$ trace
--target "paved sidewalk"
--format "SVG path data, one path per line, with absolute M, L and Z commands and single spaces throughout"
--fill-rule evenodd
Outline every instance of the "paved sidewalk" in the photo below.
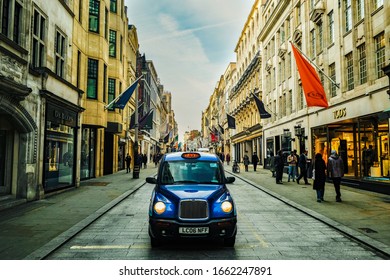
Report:
M 144 183 L 147 176 L 151 176 L 156 173 L 157 169 L 154 164 L 146 169 L 141 169 L 139 179 L 132 179 L 132 173 L 128 173 L 124 170 L 114 174 L 101 177 L 82 182 L 80 187 L 71 189 L 48 197 L 42 200 L 22 204 L 12 208 L 0 211 L 0 259 L 7 260 L 18 260 L 23 259 L 55 238 L 66 232 L 70 233 L 82 227 L 92 219 L 87 217 L 99 215 L 113 206 L 140 185 Z
M 271 176 L 271 172 L 260 165 L 255 173 L 252 166 L 250 166 L 249 171 L 245 172 L 243 167 L 240 174 L 234 174 L 257 184 L 262 189 L 266 191 L 270 194 L 281 199 L 295 207 L 309 213 L 318 218 L 369 244 L 381 249 L 390 254 L 390 196 L 373 192 L 366 191 L 344 186 L 341 186 L 342 203 L 335 202 L 335 191 L 332 183 L 326 183 L 325 190 L 324 202 L 319 203 L 316 199 L 316 193 L 313 189 L 312 185 L 305 185 L 303 179 L 299 183 L 291 181 L 287 182 L 288 175 L 283 173 L 283 184 L 276 184 L 276 180 Z M 231 166 L 225 165 L 225 170 L 231 173 Z M 308 179 L 309 183 L 313 183 L 312 179 Z

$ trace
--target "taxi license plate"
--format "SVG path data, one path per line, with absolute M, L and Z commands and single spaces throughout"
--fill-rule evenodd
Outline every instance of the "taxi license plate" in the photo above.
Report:
M 182 234 L 190 234 L 194 235 L 199 234 L 208 234 L 209 232 L 209 228 L 207 227 L 179 227 L 179 233 Z

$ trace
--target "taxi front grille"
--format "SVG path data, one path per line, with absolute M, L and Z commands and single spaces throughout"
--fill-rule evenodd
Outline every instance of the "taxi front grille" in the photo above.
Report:
M 180 202 L 179 217 L 182 219 L 204 219 L 208 218 L 208 206 L 207 201 L 203 200 L 184 200 Z

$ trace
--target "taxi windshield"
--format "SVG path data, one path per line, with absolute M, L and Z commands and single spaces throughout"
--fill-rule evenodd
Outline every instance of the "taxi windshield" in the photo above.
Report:
M 223 182 L 222 177 L 220 166 L 217 162 L 203 161 L 171 161 L 169 162 L 164 162 L 162 167 L 161 182 L 163 184 L 220 184 Z

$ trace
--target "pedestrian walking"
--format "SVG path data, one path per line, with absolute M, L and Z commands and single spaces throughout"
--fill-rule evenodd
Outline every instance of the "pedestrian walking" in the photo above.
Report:
M 244 165 L 245 167 L 245 171 L 248 172 L 249 160 L 249 158 L 247 154 L 245 154 L 243 158 Z
M 126 166 L 126 173 L 132 172 L 131 171 L 130 165 L 131 163 L 131 157 L 128 152 L 125 158 Z
M 259 161 L 259 159 L 256 152 L 254 152 L 252 156 L 252 162 L 254 169 L 254 171 L 256 171 L 257 165 Z
M 228 166 L 230 163 L 231 157 L 230 159 L 230 155 L 228 152 L 226 155 L 226 161 Z
M 331 150 L 331 155 L 328 160 L 328 166 L 327 170 L 330 178 L 332 179 L 334 186 L 336 194 L 336 201 L 338 202 L 342 202 L 341 197 L 341 193 L 340 189 L 341 179 L 344 175 L 344 165 L 343 160 L 339 156 L 335 150 Z
M 307 155 L 308 151 L 306 148 L 301 154 L 299 157 L 298 162 L 298 166 L 300 170 L 300 174 L 297 179 L 297 183 L 299 184 L 299 180 L 303 178 L 304 178 L 305 183 L 306 185 L 310 185 L 310 183 L 308 183 L 307 176 Z
M 276 177 L 276 183 L 279 184 L 283 184 L 282 181 L 284 167 L 283 158 L 283 154 L 282 150 L 279 150 L 276 155 L 274 161 Z
M 293 181 L 295 181 L 297 170 L 296 172 L 297 166 L 297 158 L 293 150 L 290 154 L 287 158 L 287 162 L 289 166 L 288 167 L 288 182 L 290 182 L 290 178 L 292 178 Z
M 148 168 L 147 167 L 147 161 L 148 159 L 146 154 L 147 153 L 143 154 L 142 159 L 142 161 L 144 165 L 144 169 Z
M 316 190 L 317 200 L 317 202 L 321 202 L 324 201 L 325 184 L 326 180 L 326 164 L 322 157 L 322 154 L 318 153 L 315 155 L 315 159 L 313 165 L 313 178 L 314 180 L 313 185 L 313 189 Z

